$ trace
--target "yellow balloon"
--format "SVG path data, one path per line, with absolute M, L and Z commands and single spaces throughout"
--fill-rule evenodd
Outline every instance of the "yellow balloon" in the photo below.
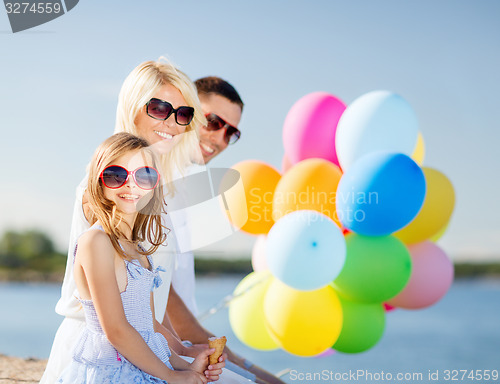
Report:
M 268 271 L 262 271 L 260 272 L 253 272 L 248 275 L 239 283 L 234 292 L 235 297 L 231 302 L 229 306 L 229 319 L 233 331 L 240 341 L 250 347 L 260 350 L 271 350 L 279 348 L 279 346 L 270 335 L 266 327 L 263 309 L 264 296 L 272 280 L 272 274 Z
M 336 292 L 329 286 L 313 291 L 302 291 L 296 290 L 284 284 L 277 279 L 273 279 L 267 291 L 264 301 L 264 312 L 268 328 L 271 334 L 285 351 L 298 356 L 315 356 L 329 348 L 336 342 L 341 330 L 343 321 L 342 308 Z
M 299 210 L 312 210 L 320 212 L 334 220 L 340 227 L 341 225 L 336 213 L 336 207 L 335 200 L 337 187 L 341 177 L 342 173 L 338 166 L 326 160 L 317 158 L 312 158 L 301 161 L 288 170 L 286 174 L 282 177 L 277 186 L 274 194 L 273 209 L 273 217 L 275 221 L 287 214 Z
M 272 206 L 274 190 L 281 177 L 280 173 L 273 167 L 263 162 L 255 160 L 248 160 L 236 164 L 232 168 L 240 173 L 243 186 L 243 192 L 235 188 L 225 193 L 226 204 L 228 208 L 227 211 L 230 221 L 237 227 L 246 232 L 252 234 L 267 234 L 274 223 L 272 215 Z
M 423 163 L 425 155 L 425 144 L 422 133 L 418 131 L 418 135 L 416 145 L 413 153 L 411 157 L 417 164 L 421 166 Z
M 434 235 L 429 238 L 429 240 L 435 243 L 444 235 L 448 228 L 449 225 L 449 221 L 445 226 Z
M 418 214 L 407 226 L 396 232 L 393 235 L 398 238 L 406 244 L 414 244 L 428 239 L 439 233 L 443 228 L 447 226 L 454 208 L 455 200 L 455 196 L 453 186 L 451 182 L 444 174 L 437 170 L 426 167 L 422 168 L 426 181 L 426 195 L 421 209 Z

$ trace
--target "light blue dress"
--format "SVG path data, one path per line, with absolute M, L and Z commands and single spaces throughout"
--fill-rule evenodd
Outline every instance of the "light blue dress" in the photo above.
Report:
M 71 364 L 64 370 L 57 382 L 67 384 L 115 384 L 119 383 L 128 384 L 152 383 L 159 384 L 165 384 L 165 381 L 145 373 L 131 363 L 116 350 L 108 340 L 99 322 L 95 308 L 92 301 L 79 299 L 85 312 L 86 326 L 75 347 Z M 153 316 L 150 305 L 150 292 L 161 284 L 161 279 L 157 273 L 163 268 L 159 267 L 151 271 L 141 266 L 137 259 L 133 261 L 125 261 L 128 282 L 126 290 L 121 293 L 122 302 L 127 320 L 139 333 L 157 357 L 171 369 L 173 369 L 169 361 L 171 353 L 166 340 L 160 333 L 155 333 L 153 326 Z M 149 264 L 153 266 L 151 259 L 148 255 Z

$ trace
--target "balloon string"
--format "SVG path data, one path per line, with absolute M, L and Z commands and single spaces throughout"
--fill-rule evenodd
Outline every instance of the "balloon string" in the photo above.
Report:
M 231 294 L 226 296 L 214 306 L 209 309 L 198 316 L 197 317 L 198 321 L 202 322 L 230 304 L 233 300 L 247 293 L 255 287 L 267 281 L 272 276 L 269 274 L 258 280 L 249 286 L 241 292 L 237 294 Z
M 287 368 L 279 372 L 275 375 L 277 378 L 281 378 L 286 375 L 290 373 L 292 369 L 291 368 Z

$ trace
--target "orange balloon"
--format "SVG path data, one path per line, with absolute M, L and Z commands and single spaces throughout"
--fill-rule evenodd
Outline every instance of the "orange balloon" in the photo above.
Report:
M 260 234 L 267 234 L 274 223 L 272 215 L 272 206 L 274 190 L 281 177 L 280 173 L 273 167 L 261 161 L 253 160 L 246 160 L 235 165 L 231 168 L 239 172 L 243 186 L 243 191 L 239 190 L 235 188 L 225 193 L 225 197 L 227 206 L 227 213 L 230 220 L 235 226 L 248 233 L 257 235 Z
M 288 170 L 286 174 L 282 177 L 277 186 L 274 194 L 273 209 L 273 217 L 275 221 L 283 216 L 294 211 L 301 210 L 312 210 L 320 212 L 334 220 L 341 227 L 340 221 L 337 217 L 335 200 L 337 187 L 342 175 L 340 168 L 336 165 L 326 160 L 317 158 L 312 158 L 301 161 Z

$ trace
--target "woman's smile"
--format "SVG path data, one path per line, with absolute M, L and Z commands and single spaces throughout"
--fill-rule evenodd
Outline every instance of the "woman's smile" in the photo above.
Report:
M 168 140 L 172 140 L 172 139 L 175 135 L 166 132 L 162 132 L 160 131 L 154 130 L 155 133 L 162 138 Z

